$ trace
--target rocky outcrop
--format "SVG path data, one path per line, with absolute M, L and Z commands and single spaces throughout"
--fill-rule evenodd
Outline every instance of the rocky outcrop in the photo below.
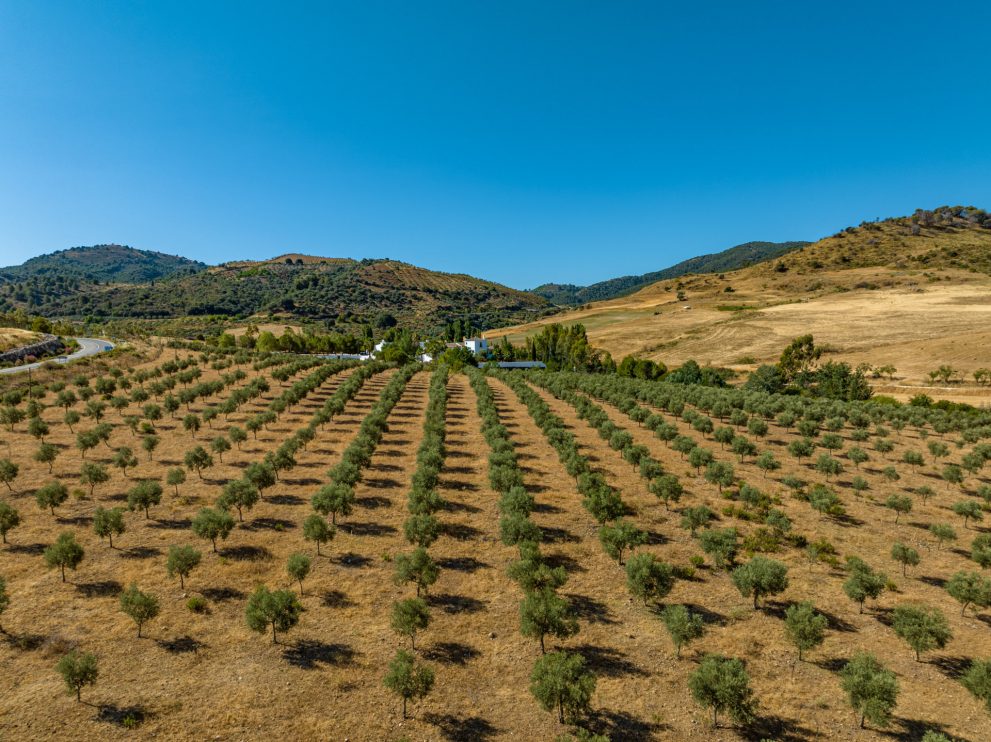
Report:
M 53 335 L 44 335 L 42 339 L 35 343 L 11 349 L 0 354 L 0 364 L 12 364 L 30 357 L 38 358 L 57 353 L 63 348 L 63 342 L 61 338 Z

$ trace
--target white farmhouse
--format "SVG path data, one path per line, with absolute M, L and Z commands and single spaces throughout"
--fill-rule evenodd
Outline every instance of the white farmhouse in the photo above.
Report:
M 474 337 L 472 338 L 467 338 L 463 341 L 465 346 L 476 355 L 479 355 L 487 353 L 489 349 L 489 344 L 487 339 L 479 337 Z

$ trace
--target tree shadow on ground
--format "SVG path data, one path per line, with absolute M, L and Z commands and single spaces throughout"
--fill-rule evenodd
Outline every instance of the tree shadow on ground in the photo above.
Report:
M 616 649 L 587 644 L 573 647 L 573 651 L 583 654 L 590 669 L 598 675 L 612 677 L 632 676 L 645 677 L 649 674 L 644 669 L 628 658 L 626 654 Z
M 465 491 L 473 492 L 478 491 L 479 487 L 473 483 L 464 480 L 452 479 L 444 476 L 439 482 L 439 485 L 444 488 L 452 490 Z
M 366 468 L 371 471 L 394 472 L 399 472 L 403 471 L 403 467 L 393 464 L 377 462 Z
M 449 742 L 484 742 L 498 735 L 501 730 L 486 719 L 479 716 L 467 717 L 461 717 L 450 714 L 427 713 L 422 717 L 425 722 L 436 727 L 441 737 Z
M 282 484 L 294 486 L 314 486 L 322 484 L 323 480 L 313 477 L 297 477 L 295 478 L 283 478 L 280 480 Z
M 146 524 L 150 527 L 158 529 L 181 530 L 185 530 L 191 527 L 191 519 L 157 519 Z
M 442 569 L 446 569 L 460 572 L 471 573 L 483 568 L 489 568 L 490 565 L 473 557 L 451 557 L 438 560 L 437 565 Z
M 38 556 L 42 555 L 46 548 L 46 544 L 40 543 L 34 543 L 32 544 L 8 544 L 7 551 L 12 553 Z
M 393 535 L 397 533 L 397 529 L 391 526 L 370 522 L 349 522 L 346 524 L 342 524 L 340 527 L 351 535 L 360 536 L 380 536 Z
M 534 504 L 533 511 L 534 513 L 549 514 L 555 514 L 563 512 L 562 508 L 545 502 L 539 502 Z
M 945 725 L 938 722 L 925 720 L 894 717 L 893 722 L 898 728 L 883 729 L 871 728 L 875 733 L 883 737 L 887 737 L 904 742 L 916 742 L 922 739 L 923 735 L 928 731 L 940 732 L 956 742 L 966 742 L 965 738 L 957 736 L 950 737 Z
M 929 660 L 929 664 L 937 668 L 947 677 L 953 680 L 959 680 L 970 667 L 972 658 L 959 656 L 952 657 L 942 656 L 938 656 Z
M 268 496 L 265 500 L 270 503 L 278 505 L 301 505 L 306 504 L 304 500 L 298 496 L 286 494 L 276 495 Z
M 171 653 L 176 654 L 197 653 L 200 648 L 208 646 L 202 642 L 187 635 L 181 637 L 177 637 L 170 640 L 155 640 L 157 645 L 161 648 Z
M 5 630 L 0 636 L 5 643 L 12 648 L 22 651 L 31 651 L 39 649 L 44 643 L 46 638 L 45 635 L 28 633 L 20 634 L 7 633 Z
M 67 517 L 57 516 L 56 521 L 61 525 L 70 525 L 82 527 L 88 527 L 92 525 L 93 519 L 91 516 L 81 516 Z
M 401 487 L 401 483 L 397 479 L 386 477 L 377 477 L 373 478 L 365 477 L 362 481 L 368 487 L 376 489 L 397 489 Z
M 454 501 L 447 499 L 442 506 L 442 509 L 447 512 L 479 513 L 482 509 L 467 503 Z
M 283 651 L 283 658 L 291 664 L 302 669 L 311 670 L 322 664 L 326 665 L 345 666 L 353 663 L 358 653 L 348 645 L 339 643 L 328 643 L 317 640 L 304 639 L 296 641 L 293 645 L 285 647 Z
M 475 539 L 479 538 L 482 534 L 480 530 L 467 524 L 441 523 L 441 531 L 446 535 L 457 540 L 463 541 Z
M 549 543 L 578 543 L 581 539 L 566 529 L 555 527 L 543 526 L 541 529 L 543 536 L 543 541 Z
M 457 642 L 440 642 L 434 644 L 422 651 L 423 657 L 428 660 L 451 665 L 465 665 L 470 661 L 481 656 L 481 652 L 470 645 Z
M 85 597 L 89 598 L 96 597 L 116 597 L 123 589 L 122 583 L 112 580 L 99 581 L 75 584 L 75 589 Z
M 849 660 L 848 658 L 838 657 L 831 657 L 814 661 L 811 663 L 829 672 L 838 673 L 845 667 Z
M 322 605 L 332 608 L 346 608 L 356 605 L 344 592 L 337 590 L 327 590 L 322 594 L 321 599 Z
M 162 553 L 160 549 L 154 547 L 140 546 L 136 546 L 120 550 L 121 557 L 127 559 L 146 559 L 158 556 Z
M 798 721 L 769 715 L 759 717 L 739 731 L 741 738 L 755 742 L 772 739 L 776 742 L 802 742 L 817 736 L 814 731 L 801 725 Z
M 488 605 L 484 602 L 472 597 L 446 593 L 429 595 L 427 599 L 430 605 L 439 608 L 448 614 L 469 613 L 476 613 L 485 610 Z
M 690 603 L 683 604 L 692 614 L 699 615 L 705 624 L 714 625 L 725 625 L 726 617 L 722 614 L 711 610 L 701 605 Z
M 217 603 L 242 599 L 245 597 L 245 593 L 234 588 L 226 587 L 216 587 L 212 588 L 204 588 L 198 592 L 207 599 Z
M 241 529 L 249 531 L 266 530 L 283 531 L 295 529 L 297 527 L 294 522 L 286 519 L 264 517 L 260 517 L 241 524 Z
M 568 572 L 578 574 L 588 570 L 575 559 L 567 555 L 560 553 L 545 554 L 544 561 L 551 567 L 562 567 Z
M 371 565 L 373 560 L 369 557 L 353 552 L 347 552 L 341 554 L 332 561 L 344 567 L 355 568 L 361 568 Z
M 620 622 L 613 618 L 612 613 L 606 604 L 588 596 L 568 593 L 563 596 L 567 599 L 578 618 L 586 620 L 590 623 L 609 624 L 616 624 Z
M 226 547 L 219 552 L 222 557 L 236 561 L 269 561 L 274 558 L 272 554 L 267 548 L 253 545 L 239 545 L 241 546 Z
M 153 716 L 151 712 L 139 705 L 121 707 L 114 704 L 100 704 L 95 720 L 102 722 L 109 723 L 129 729 L 139 726 Z
M 653 740 L 658 732 L 670 729 L 668 725 L 662 723 L 649 721 L 638 718 L 628 712 L 605 709 L 597 709 L 590 713 L 585 726 L 594 733 L 604 735 L 613 740 L 621 740 L 635 742 Z
M 355 503 L 357 506 L 369 509 L 376 509 L 385 507 L 389 507 L 392 503 L 391 499 L 383 496 L 373 495 L 356 498 Z
M 935 576 L 930 576 L 919 576 L 917 579 L 922 582 L 931 586 L 941 589 L 945 587 L 947 580 L 943 578 Z

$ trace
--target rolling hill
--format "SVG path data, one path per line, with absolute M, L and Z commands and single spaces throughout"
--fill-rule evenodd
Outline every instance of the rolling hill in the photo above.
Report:
M 546 284 L 539 286 L 531 291 L 558 305 L 575 305 L 621 297 L 635 292 L 657 281 L 674 278 L 691 273 L 716 273 L 735 270 L 750 265 L 774 259 L 810 244 L 802 241 L 780 242 L 748 242 L 717 253 L 694 257 L 662 270 L 639 275 L 620 277 L 603 281 L 587 286 L 579 286 L 571 284 Z
M 0 311 L 19 308 L 49 317 L 158 319 L 219 314 L 237 318 L 265 315 L 287 318 L 326 320 L 346 326 L 371 322 L 382 315 L 390 315 L 406 325 L 428 328 L 465 316 L 482 328 L 532 319 L 550 308 L 546 299 L 467 275 L 440 273 L 392 260 L 358 260 L 288 254 L 264 261 L 239 261 L 177 273 L 140 282 L 124 282 L 111 273 L 93 273 L 91 279 L 67 273 L 44 272 L 45 266 L 64 266 L 63 253 L 35 259 L 8 271 L 7 284 L 0 286 Z M 92 249 L 104 259 L 89 262 L 108 266 L 119 250 Z M 135 263 L 126 275 L 132 275 L 138 269 Z
M 186 258 L 114 244 L 69 248 L 33 258 L 18 266 L 0 268 L 0 279 L 11 281 L 22 281 L 43 277 L 47 279 L 58 278 L 85 282 L 142 283 L 179 275 L 186 275 L 206 269 L 206 264 Z
M 491 337 L 506 335 L 516 342 L 550 322 L 583 322 L 592 343 L 618 358 L 631 354 L 673 365 L 688 359 L 745 369 L 776 358 L 791 338 L 809 332 L 832 349 L 831 358 L 852 363 L 893 364 L 898 370 L 899 387 L 917 388 L 925 384 L 927 372 L 946 362 L 966 374 L 991 364 L 985 349 L 991 339 L 988 323 L 991 318 L 991 215 L 971 207 L 944 207 L 852 227 L 772 261 L 717 275 L 687 275 L 655 283 L 633 294 L 583 307 L 542 321 L 485 333 Z

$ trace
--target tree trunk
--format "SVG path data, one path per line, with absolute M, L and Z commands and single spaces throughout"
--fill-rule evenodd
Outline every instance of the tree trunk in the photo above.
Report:
M 559 713 L 559 722 L 564 725 L 565 721 L 563 711 L 563 700 L 559 699 L 558 703 Z
M 540 636 L 540 646 L 542 654 L 546 654 L 545 646 L 544 641 L 544 636 L 542 633 Z
M 62 581 L 66 583 L 65 568 L 64 563 L 60 565 Z
M 184 578 L 182 573 L 181 572 L 179 573 L 180 579 L 180 585 L 181 589 L 184 589 Z
M 405 720 L 407 717 L 407 699 L 404 695 L 402 703 L 402 718 Z
M 273 638 L 273 644 L 277 642 L 276 629 L 274 621 L 272 624 Z
M 108 535 L 109 541 L 109 545 L 112 550 L 113 548 L 112 533 L 111 533 L 109 534 Z

